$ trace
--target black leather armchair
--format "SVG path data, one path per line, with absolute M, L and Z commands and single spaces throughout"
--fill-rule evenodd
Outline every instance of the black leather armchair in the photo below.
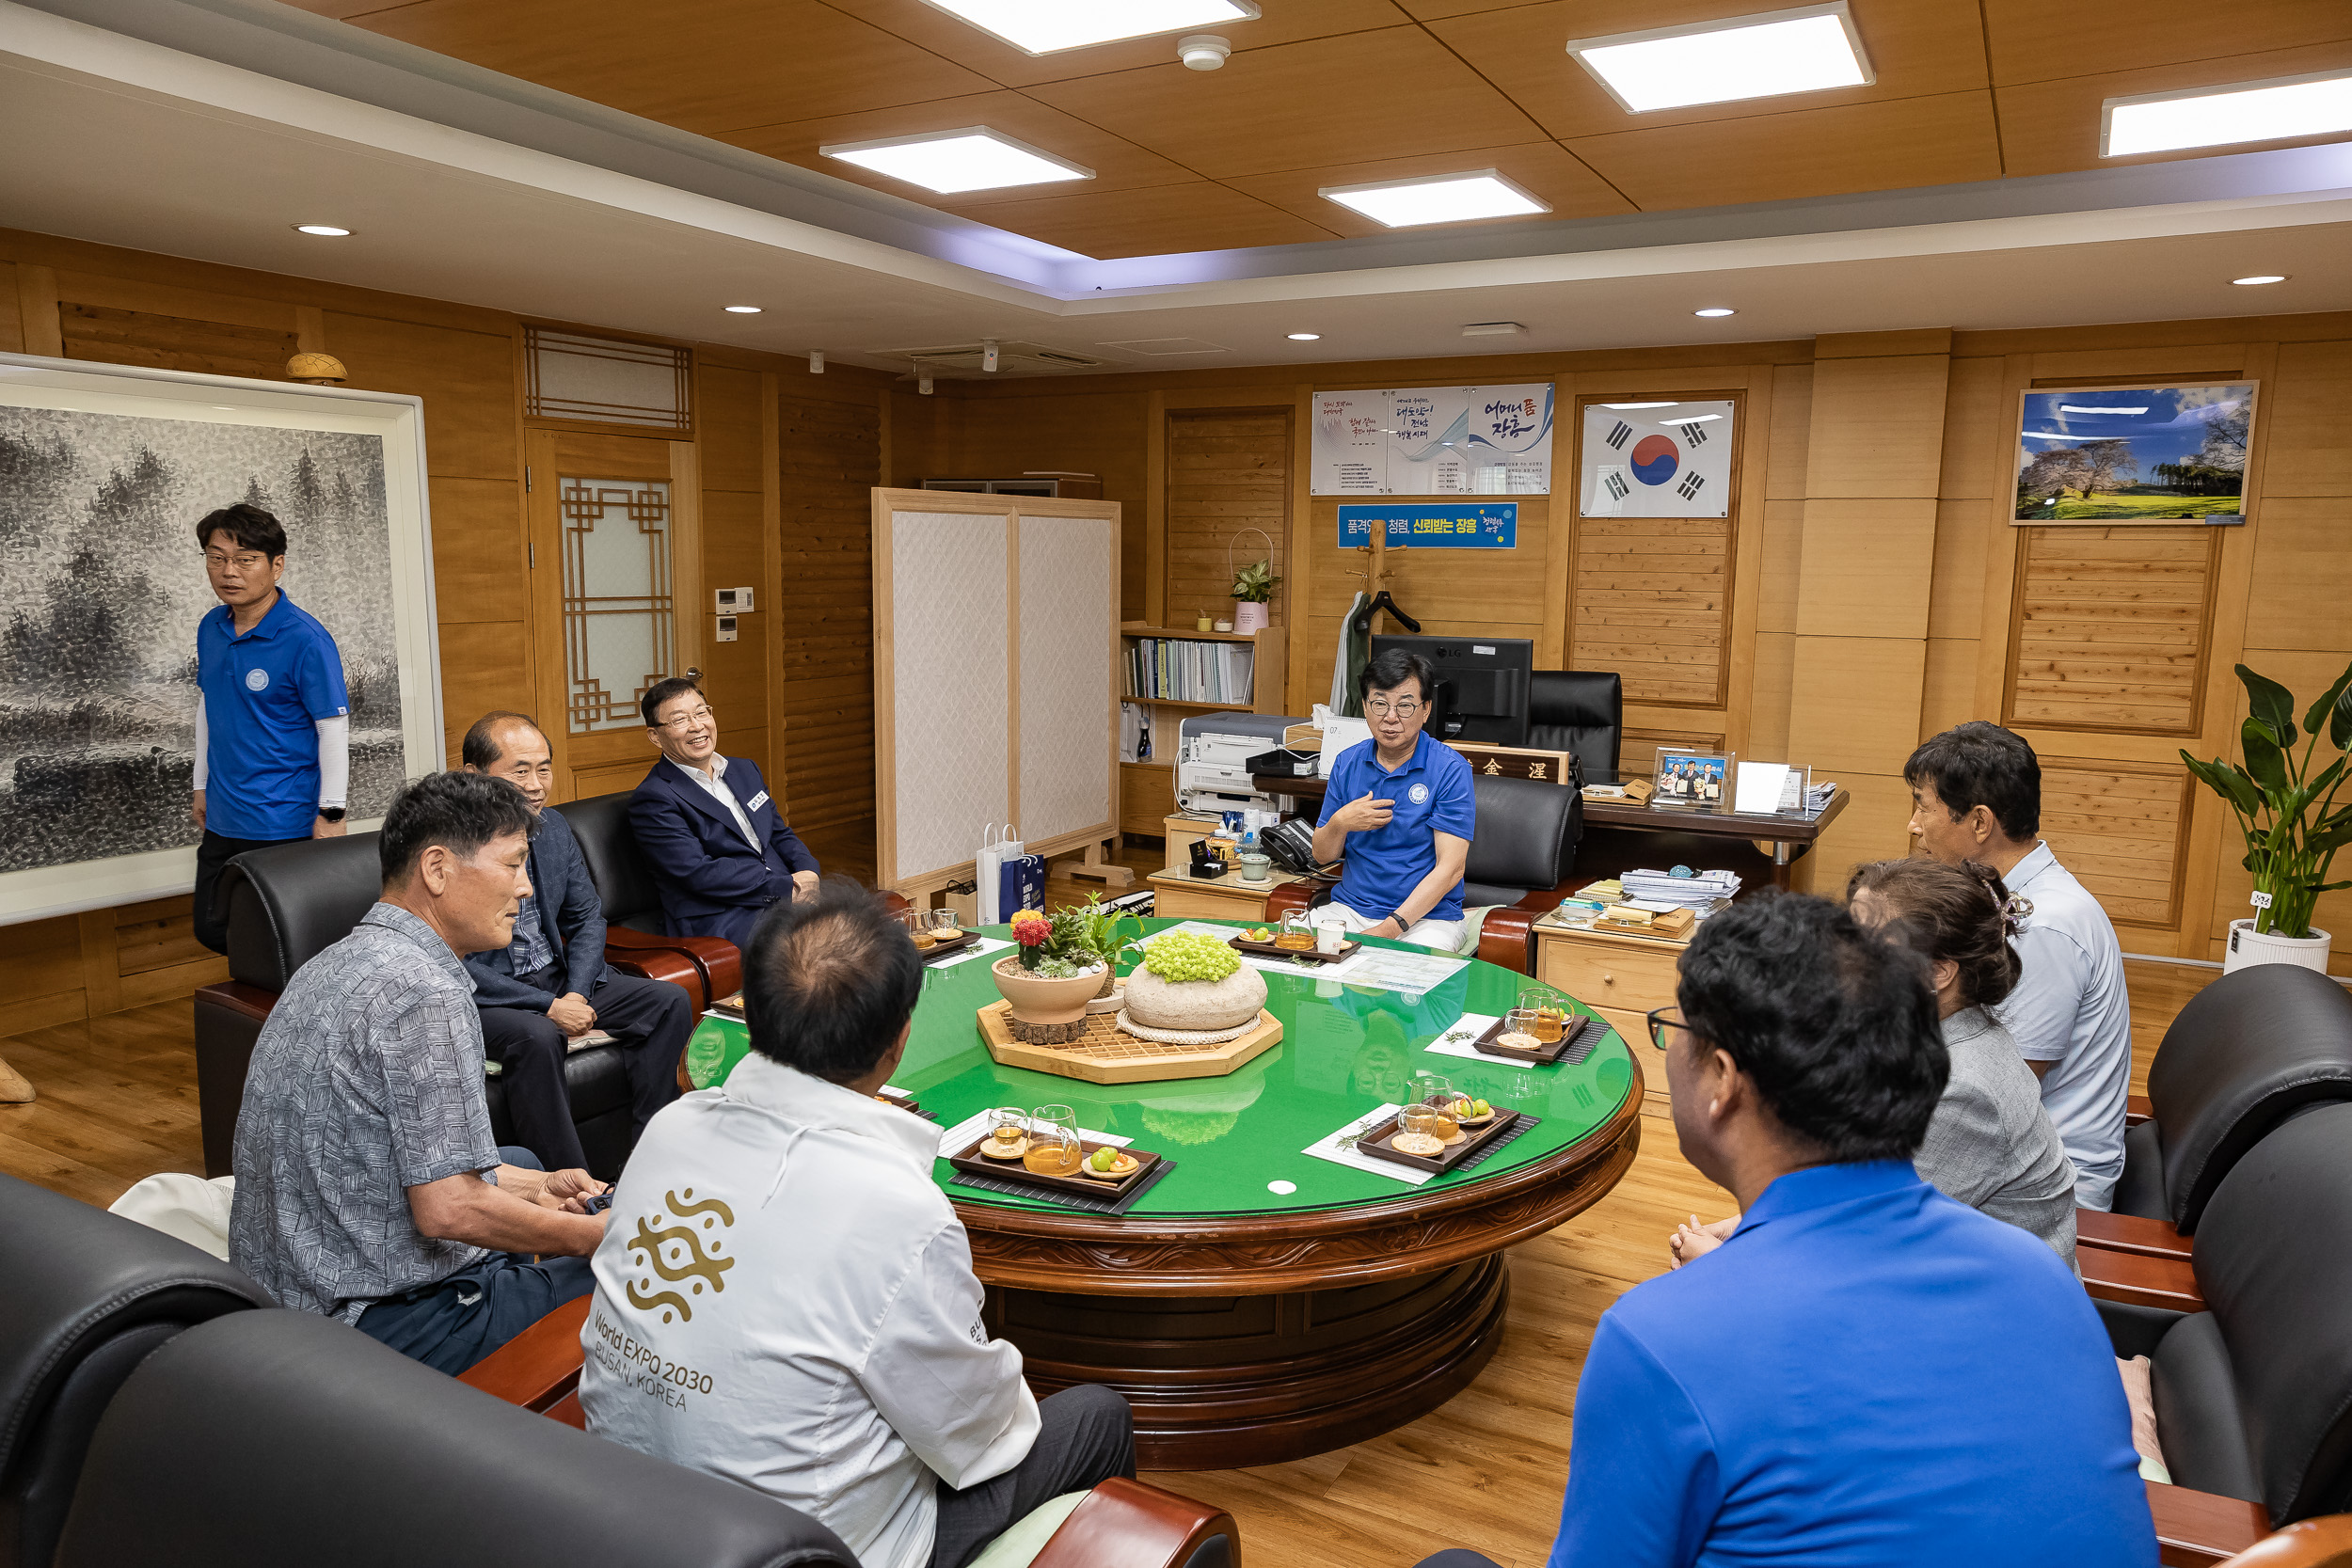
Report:
M 11 1178 L 0 1175 L 0 1254 L 9 1264 L 0 1294 L 0 1568 L 47 1568 L 93 1433 L 115 1393 L 150 1353 L 198 1323 L 272 1305 L 265 1292 L 240 1271 L 163 1233 Z
M 566 803 L 558 808 L 572 830 L 600 897 L 608 924 L 607 942 L 609 958 L 615 963 L 645 952 L 676 951 L 693 963 L 704 990 L 697 1009 L 741 990 L 739 953 L 733 944 L 718 938 L 663 935 L 663 915 L 653 871 L 635 840 L 628 817 L 628 792 L 617 792 Z
M 2150 1117 L 2126 1131 L 2125 1167 L 2112 1196 L 2116 1213 L 2166 1222 L 2184 1236 L 2197 1232 L 2207 1205 L 2237 1163 L 2287 1117 L 2313 1103 L 2352 1099 L 2352 994 L 2322 974 L 2292 965 L 2263 965 L 2225 975 L 2193 997 L 2175 1018 L 2151 1064 L 2148 1081 Z
M 514 1407 L 423 1367 L 330 1320 L 277 1309 L 239 1314 L 181 1334 L 136 1369 L 99 1422 L 56 1554 L 57 1568 L 313 1568 L 326 1563 L 430 1563 L 467 1568 L 563 1563 L 567 1568 L 631 1568 L 658 1562 L 703 1568 L 856 1568 L 856 1559 L 832 1532 L 797 1512 L 735 1484 L 681 1468 Z
M 2306 1106 L 2239 1158 L 2203 1208 L 2193 1260 L 2172 1260 L 2166 1266 L 2192 1273 L 2203 1309 L 2181 1314 L 2100 1307 L 2120 1355 L 2150 1354 L 2158 1434 L 2168 1467 L 2179 1487 L 2261 1504 L 2273 1527 L 2352 1507 L 2352 1102 Z
M 1617 672 L 1540 671 L 1533 673 L 1530 695 L 1530 726 L 1527 744 L 1531 748 L 1569 751 L 1577 756 L 1585 781 L 1612 779 L 1619 768 L 1623 721 L 1622 681 Z
M 231 1174 L 235 1124 L 253 1047 L 278 996 L 301 964 L 351 931 L 378 896 L 381 879 L 375 833 L 282 844 L 246 852 L 233 859 L 221 880 L 219 895 L 227 911 L 230 980 L 197 990 L 194 1001 L 200 1117 L 206 1172 L 212 1176 Z M 570 1053 L 564 1071 L 574 1117 L 592 1173 L 610 1180 L 626 1159 L 631 1126 L 629 1087 L 619 1047 L 599 1045 Z M 661 942 L 609 948 L 615 968 L 683 985 L 699 1007 L 708 1001 L 703 969 L 675 944 L 698 939 L 661 939 Z M 492 1127 L 502 1142 L 514 1141 L 502 1087 L 494 1076 L 485 1085 Z
M 1478 774 L 1473 778 L 1476 821 L 1467 858 L 1463 899 L 1466 908 L 1493 905 L 1481 928 L 1476 958 L 1524 973 L 1533 973 L 1532 924 L 1570 891 L 1576 849 L 1582 829 L 1581 800 L 1577 791 L 1557 784 Z M 1329 901 L 1330 883 L 1301 881 L 1279 885 L 1268 897 L 1265 918 L 1275 922 L 1291 911 Z

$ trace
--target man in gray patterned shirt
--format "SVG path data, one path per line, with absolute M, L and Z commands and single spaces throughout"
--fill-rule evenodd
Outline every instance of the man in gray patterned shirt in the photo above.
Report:
M 395 798 L 379 836 L 382 896 L 351 934 L 301 966 L 272 1010 L 252 1055 L 235 1141 L 230 1256 L 283 1306 L 336 1317 L 410 1356 L 453 1374 L 473 1365 L 554 1307 L 595 1288 L 586 1261 L 603 1237 L 605 1218 L 587 1210 L 603 1186 L 579 1169 L 550 1173 L 512 1164 L 493 1139 L 484 1094 L 484 1042 L 465 954 L 507 946 L 522 895 L 533 817 L 521 793 L 503 781 L 456 771 L 421 779 Z

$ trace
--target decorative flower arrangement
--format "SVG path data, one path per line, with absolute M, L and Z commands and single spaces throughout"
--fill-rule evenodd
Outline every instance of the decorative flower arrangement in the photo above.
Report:
M 1052 926 L 1049 918 L 1040 911 L 1024 909 L 1010 917 L 1011 933 L 1020 947 L 1021 966 L 1027 970 L 1036 970 L 1046 956 L 1045 945 L 1052 934 Z

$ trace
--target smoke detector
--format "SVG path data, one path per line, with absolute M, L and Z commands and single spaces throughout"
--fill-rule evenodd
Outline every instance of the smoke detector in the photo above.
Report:
M 1216 35 L 1190 35 L 1180 40 L 1177 47 L 1180 61 L 1189 70 L 1203 71 L 1216 71 L 1222 67 L 1231 52 L 1231 44 L 1227 39 Z

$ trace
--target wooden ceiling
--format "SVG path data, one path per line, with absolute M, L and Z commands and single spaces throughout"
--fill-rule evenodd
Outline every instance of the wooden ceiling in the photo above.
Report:
M 1186 71 L 1164 37 L 1032 57 L 918 0 L 294 0 L 303 8 L 534 83 L 1098 258 L 1310 242 L 1388 230 L 1314 194 L 1320 186 L 1494 166 L 1571 218 L 1938 185 L 2193 156 L 2097 157 L 2102 99 L 2352 67 L 2352 7 L 2340 0 L 2267 0 L 2237 6 L 2173 0 L 1851 0 L 1878 80 L 1865 87 L 1630 116 L 1564 52 L 1566 40 L 1758 13 L 1780 0 L 1263 0 L 1263 18 L 1221 26 L 1234 52 L 1218 72 Z M 942 197 L 818 155 L 819 145 L 984 124 L 1098 171 L 1085 183 Z

